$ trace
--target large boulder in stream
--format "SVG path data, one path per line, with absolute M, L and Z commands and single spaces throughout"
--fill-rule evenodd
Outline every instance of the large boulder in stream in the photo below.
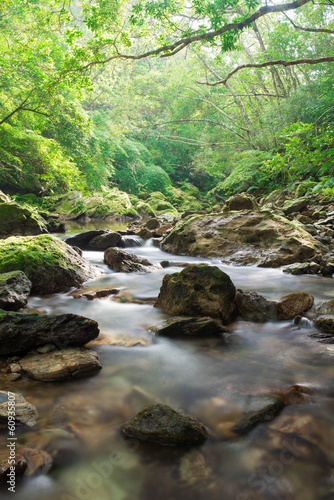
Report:
M 198 316 L 208 316 L 221 319 L 224 324 L 228 324 L 232 319 L 235 309 L 235 305 L 234 301 L 236 293 L 236 289 L 229 276 L 225 273 L 215 266 L 199 265 L 190 265 L 181 271 L 180 273 L 168 274 L 164 276 L 158 299 L 155 306 L 160 308 L 165 312 L 175 315 Z
M 76 346 L 85 344 L 94 339 L 99 335 L 99 331 L 98 324 L 94 321 L 79 315 L 69 313 L 58 315 L 45 315 L 16 313 L 12 312 L 4 313 L 0 313 L 0 356 L 6 356 L 26 353 L 33 349 L 49 344 L 53 344 L 58 347 Z
M 266 299 L 266 298 L 259 294 L 255 292 L 245 292 L 239 289 L 238 288 L 235 300 L 236 305 L 238 314 L 245 320 L 249 321 L 260 322 L 264 322 L 278 319 L 278 311 L 275 303 Z
M 0 309 L 14 311 L 16 311 L 24 307 L 27 303 L 28 298 L 32 285 L 31 281 L 27 277 L 22 271 L 14 271 L 12 272 L 0 274 Z
M 216 215 L 191 215 L 179 221 L 171 232 L 161 241 L 161 248 L 165 251 L 176 254 L 186 254 L 194 256 L 200 256 L 221 257 L 223 261 L 245 265 L 256 264 L 263 267 L 278 267 L 296 262 L 317 261 L 325 252 L 325 247 L 316 239 L 307 232 L 300 223 L 288 220 L 269 211 L 254 212 L 248 211 L 232 212 Z
M 127 438 L 133 438 L 154 443 L 161 445 L 178 446 L 196 445 L 204 442 L 209 437 L 206 428 L 192 417 L 177 412 L 168 406 L 161 404 L 155 404 L 145 408 L 133 418 L 121 426 L 120 431 L 123 436 Z
M 23 207 L 16 203 L 12 202 L 8 203 L 0 203 L 0 238 L 6 238 L 10 236 L 21 236 L 38 235 L 43 233 L 47 233 L 46 221 L 35 212 L 27 207 Z
M 79 285 L 91 278 L 96 277 L 102 274 L 101 270 L 82 257 L 71 247 L 57 238 L 50 235 L 40 235 L 32 237 L 11 237 L 4 240 L 0 240 L 0 273 L 4 273 L 19 270 L 23 271 L 32 283 L 32 293 L 41 294 L 47 294 L 67 291 L 71 288 Z
M 295 292 L 280 298 L 276 305 L 278 310 L 279 318 L 285 320 L 292 319 L 297 316 L 302 314 L 309 310 L 312 306 L 314 301 L 314 297 L 310 294 L 305 292 Z
M 155 269 L 161 267 L 155 265 L 148 260 L 144 258 L 120 248 L 108 248 L 104 253 L 104 261 L 113 271 L 118 272 L 149 272 Z
M 116 247 L 120 242 L 122 237 L 119 233 L 108 229 L 99 229 L 85 232 L 69 238 L 66 241 L 67 244 L 78 247 L 83 250 L 96 250 L 103 251 L 110 247 Z

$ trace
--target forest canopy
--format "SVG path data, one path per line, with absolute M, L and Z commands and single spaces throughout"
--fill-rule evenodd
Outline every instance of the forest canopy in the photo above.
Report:
M 12 192 L 48 194 L 76 189 L 86 193 L 116 186 L 133 194 L 158 191 L 167 194 L 171 184 L 182 190 L 199 190 L 201 197 L 220 197 L 242 190 L 266 192 L 277 187 L 291 188 L 303 181 L 305 190 L 332 194 L 334 190 L 333 171 L 333 88 L 334 34 L 333 3 L 306 0 L 278 3 L 247 0 L 144 1 L 30 0 L 3 0 L 0 7 L 0 46 L 1 68 L 0 91 L 0 182 Z

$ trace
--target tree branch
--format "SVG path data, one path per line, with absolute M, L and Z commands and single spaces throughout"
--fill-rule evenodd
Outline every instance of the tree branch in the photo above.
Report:
M 236 68 L 232 71 L 222 80 L 213 83 L 205 82 L 195 82 L 201 85 L 214 86 L 221 84 L 225 84 L 233 75 L 243 69 L 250 68 L 260 68 L 279 65 L 286 66 L 291 66 L 303 64 L 318 64 L 326 62 L 334 62 L 334 57 L 323 57 L 316 59 L 308 59 L 310 58 L 303 59 L 299 59 L 291 61 L 280 60 L 268 61 L 263 63 L 255 64 L 247 64 L 241 65 Z
M 148 51 L 138 55 L 124 54 L 117 52 L 118 53 L 105 59 L 92 61 L 78 68 L 74 68 L 61 71 L 58 78 L 49 86 L 53 87 L 65 76 L 74 72 L 84 72 L 96 65 L 103 65 L 115 59 L 121 59 L 138 60 L 152 56 L 156 56 L 162 54 L 164 58 L 175 54 L 177 49 L 181 46 L 183 48 L 195 42 L 215 38 L 229 31 L 236 30 L 241 30 L 251 25 L 258 19 L 272 13 L 279 13 L 297 9 L 311 1 L 312 0 L 296 0 L 289 3 L 270 6 L 266 5 L 261 7 L 255 12 L 243 21 L 226 24 L 217 30 L 195 34 L 186 38 L 180 39 L 173 43 L 159 47 L 156 49 Z

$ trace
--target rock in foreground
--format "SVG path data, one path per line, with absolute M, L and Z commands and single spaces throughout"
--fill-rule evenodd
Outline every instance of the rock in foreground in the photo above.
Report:
M 181 271 L 180 273 L 168 274 L 164 276 L 158 299 L 155 306 L 160 308 L 165 312 L 175 315 L 200 316 L 208 316 L 221 319 L 224 324 L 228 324 L 232 318 L 235 310 L 235 305 L 234 301 L 236 293 L 236 289 L 228 275 L 215 266 L 197 265 L 190 265 Z
M 123 436 L 129 438 L 133 438 L 154 443 L 161 445 L 182 446 L 200 444 L 208 439 L 208 433 L 204 426 L 191 417 L 178 413 L 167 405 L 159 404 L 155 404 L 144 409 L 133 418 L 121 426 L 120 430 Z
M 279 315 L 279 319 L 287 320 L 292 319 L 297 316 L 302 314 L 307 311 L 312 307 L 314 301 L 314 297 L 312 295 L 305 292 L 295 292 L 282 297 L 277 304 L 278 311 Z
M 82 345 L 94 339 L 98 336 L 99 332 L 98 324 L 93 320 L 74 314 L 50 315 L 46 316 L 34 314 L 7 313 L 0 316 L 0 356 L 6 356 L 26 353 L 35 348 L 49 344 L 53 344 L 59 347 L 78 345 Z
M 42 381 L 54 381 L 65 380 L 73 378 L 81 378 L 92 375 L 99 371 L 102 367 L 95 352 L 91 350 L 78 347 L 73 348 L 68 348 L 43 354 L 29 354 L 20 360 L 19 363 L 24 373 L 35 380 Z
M 255 264 L 265 267 L 278 267 L 294 263 L 316 260 L 325 253 L 325 247 L 305 230 L 301 224 L 293 222 L 267 211 L 257 212 L 232 212 L 221 215 L 192 215 L 178 222 L 172 232 L 165 237 L 161 244 L 161 248 L 165 251 L 176 254 L 184 254 L 196 256 L 203 256 L 222 257 L 224 261 L 245 265 Z
M 108 248 L 104 253 L 104 261 L 113 271 L 118 272 L 126 272 L 124 273 L 133 272 L 149 272 L 158 267 L 146 259 L 120 248 Z
M 99 276 L 102 271 L 83 258 L 71 247 L 57 238 L 50 235 L 40 235 L 32 237 L 11 237 L 4 240 L 0 240 L 0 272 L 4 273 L 19 270 L 23 271 L 32 283 L 32 293 L 41 294 L 48 294 L 66 291 L 73 287 L 78 286 L 88 279 Z
M 0 309 L 14 311 L 16 311 L 22 308 L 27 304 L 28 298 L 32 285 L 31 281 L 27 277 L 22 271 L 15 271 L 8 273 L 0 274 Z

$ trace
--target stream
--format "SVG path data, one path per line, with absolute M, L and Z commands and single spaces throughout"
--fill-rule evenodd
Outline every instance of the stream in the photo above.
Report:
M 237 288 L 257 292 L 272 300 L 294 291 L 310 292 L 316 301 L 334 299 L 333 279 L 310 275 L 296 276 L 286 275 L 276 269 L 226 266 L 214 259 L 177 256 L 165 253 L 149 242 L 127 249 L 154 262 L 169 260 L 172 266 L 149 273 L 114 273 L 103 262 L 103 252 L 83 252 L 84 257 L 105 270 L 104 276 L 84 284 L 83 289 L 121 288 L 121 302 L 114 296 L 95 300 L 75 299 L 70 292 L 29 298 L 27 309 L 49 314 L 76 313 L 98 321 L 101 338 L 114 345 L 94 345 L 103 368 L 95 377 L 59 383 L 44 383 L 22 379 L 8 384 L 6 390 L 19 392 L 38 408 L 39 428 L 20 432 L 17 445 L 57 451 L 54 466 L 48 474 L 26 479 L 14 495 L 17 500 L 310 500 L 329 500 L 334 498 L 334 471 L 329 459 L 334 459 L 334 436 L 332 422 L 334 407 L 333 370 L 332 366 L 334 347 L 320 343 L 308 336 L 312 330 L 291 328 L 292 321 L 270 322 L 262 324 L 238 321 L 232 325 L 231 342 L 226 347 L 217 339 L 177 340 L 152 336 L 147 327 L 159 325 L 168 316 L 144 301 L 157 297 L 164 274 L 182 271 L 178 263 L 205 263 L 217 266 L 229 275 Z M 208 427 L 211 438 L 200 447 L 179 449 L 123 440 L 118 431 L 119 426 L 146 406 L 160 401 L 193 416 Z M 276 419 L 260 425 L 244 436 L 230 440 L 224 438 L 224 425 L 247 408 L 249 397 L 257 394 L 280 393 L 297 383 L 315 393 L 301 404 L 287 405 Z M 102 226 L 89 223 L 80 226 L 73 223 L 61 238 Z M 101 224 L 117 231 L 126 227 L 121 224 Z M 128 302 L 134 299 L 145 303 Z

